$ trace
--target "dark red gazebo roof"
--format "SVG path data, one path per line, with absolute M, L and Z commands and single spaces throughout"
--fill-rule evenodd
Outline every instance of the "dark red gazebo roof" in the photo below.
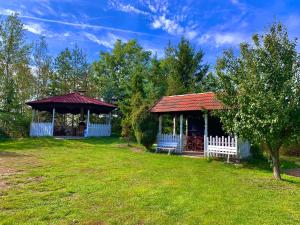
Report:
M 51 112 L 55 107 L 56 112 L 61 113 L 68 113 L 77 114 L 81 112 L 81 108 L 86 112 L 89 108 L 92 113 L 108 113 L 117 108 L 115 105 L 102 101 L 82 95 L 76 92 L 72 93 L 66 94 L 65 95 L 55 96 L 50 97 L 25 103 L 30 106 L 34 109 L 41 111 L 47 111 Z
M 165 96 L 160 99 L 151 109 L 150 111 L 154 113 L 180 112 L 189 111 L 194 111 L 211 110 L 222 109 L 222 104 L 216 98 L 215 94 L 212 92 L 207 92 L 205 93 L 187 94 L 183 95 Z

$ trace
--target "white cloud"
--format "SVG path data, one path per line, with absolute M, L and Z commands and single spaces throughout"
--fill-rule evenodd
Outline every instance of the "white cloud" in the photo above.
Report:
M 218 33 L 214 35 L 214 38 L 217 45 L 231 44 L 236 45 L 240 44 L 242 42 L 246 41 L 246 39 L 244 35 L 240 33 Z
M 123 4 L 117 1 L 112 0 L 108 3 L 110 3 L 111 7 L 119 11 L 125 12 L 128 13 L 133 13 L 145 15 L 149 15 L 149 13 L 145 11 L 139 9 L 135 7 L 130 4 Z
M 166 31 L 171 34 L 175 35 L 179 35 L 183 34 L 184 30 L 184 28 L 177 23 L 176 22 L 176 21 L 169 19 L 167 19 L 165 15 L 164 15 L 157 17 L 153 20 L 152 25 L 152 27 L 156 29 L 160 28 Z
M 101 37 L 97 37 L 96 35 L 86 32 L 85 31 L 84 35 L 87 39 L 93 42 L 98 44 L 99 45 L 104 46 L 104 47 L 112 49 L 113 48 L 115 43 L 117 40 L 121 40 L 126 41 L 126 39 L 122 37 L 117 36 L 111 33 L 109 33 L 105 36 L 101 35 Z
M 229 1 L 233 4 L 239 4 L 239 0 L 231 0 Z
M 3 15 L 10 15 L 16 13 L 20 14 L 20 12 L 15 10 L 7 9 L 0 8 L 0 14 Z
M 45 29 L 39 24 L 35 23 L 26 23 L 28 24 L 24 24 L 24 29 L 25 29 L 30 32 L 36 34 L 40 35 L 45 33 Z
M 216 33 L 208 33 L 203 35 L 197 40 L 199 44 L 212 44 L 216 46 L 217 47 L 224 45 L 238 45 L 243 42 L 248 41 L 249 37 L 248 38 L 245 34 L 237 32 L 228 32 L 224 33 L 218 32 L 214 32 Z

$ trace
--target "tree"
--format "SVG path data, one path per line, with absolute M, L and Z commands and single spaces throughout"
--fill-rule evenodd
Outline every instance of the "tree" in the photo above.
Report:
M 206 74 L 208 70 L 209 66 L 203 63 L 204 54 L 202 50 L 197 51 L 193 48 L 188 40 L 183 37 L 176 48 L 169 44 L 165 51 L 165 65 L 170 75 L 168 78 L 168 88 L 167 93 L 168 95 L 177 94 L 192 93 L 197 91 L 200 87 L 201 81 Z
M 25 43 L 25 31 L 22 22 L 18 19 L 17 14 L 7 16 L 6 20 L 1 21 L 0 26 L 0 81 L 1 79 L 0 88 L 0 108 L 7 112 L 23 112 L 23 103 L 31 96 L 29 96 L 32 89 L 30 85 L 25 87 L 20 83 L 18 81 L 26 82 L 26 83 L 30 84 L 32 79 L 29 68 L 29 60 L 30 46 Z M 21 85 L 22 85 L 22 89 L 17 87 Z
M 28 126 L 28 112 L 24 102 L 28 101 L 31 97 L 34 90 L 34 77 L 32 76 L 29 64 L 31 45 L 26 44 L 24 27 L 22 22 L 18 18 L 17 14 L 13 14 L 0 22 L 0 129 L 2 134 L 15 137 L 24 135 L 26 133 Z
M 94 79 L 98 86 L 98 91 L 99 95 L 108 101 L 116 100 L 120 111 L 119 111 L 118 115 L 121 119 L 122 133 L 127 139 L 132 136 L 133 131 L 132 126 L 132 113 L 136 108 L 141 106 L 140 102 L 144 95 L 144 86 L 144 82 L 148 81 L 148 73 L 150 66 L 151 53 L 149 51 L 145 51 L 135 40 L 131 40 L 125 43 L 119 40 L 117 40 L 111 53 L 105 52 L 100 52 L 100 61 L 93 63 L 93 70 L 95 74 L 95 78 Z
M 52 78 L 51 85 L 52 83 L 52 88 L 53 92 L 52 95 L 66 94 L 71 92 L 72 91 L 72 85 L 71 80 L 72 74 L 71 55 L 71 51 L 67 48 L 58 54 L 58 55 L 55 59 L 55 74 Z
M 48 46 L 46 42 L 45 37 L 44 36 L 39 39 L 39 40 L 35 42 L 34 46 L 33 57 L 33 64 L 35 68 L 36 81 L 35 94 L 37 99 L 45 97 L 49 95 L 50 93 L 50 88 L 49 86 L 50 80 L 53 75 L 52 62 L 52 58 L 49 56 L 48 51 Z
M 60 52 L 56 58 L 54 63 L 55 69 L 55 73 L 51 78 L 51 83 L 50 87 L 52 95 L 65 94 L 75 91 L 79 91 L 81 90 L 88 91 L 89 87 L 88 86 L 90 73 L 89 75 L 89 65 L 87 62 L 87 57 L 85 52 L 76 45 L 73 49 L 67 48 Z
M 284 143 L 298 136 L 300 132 L 300 80 L 299 76 L 300 72 L 299 67 L 300 63 L 299 56 L 296 49 L 296 41 L 289 39 L 286 28 L 281 23 L 274 23 L 264 35 L 253 35 L 253 46 L 246 43 L 241 44 L 239 57 L 234 57 L 233 52 L 229 50 L 225 52 L 223 57 L 217 63 L 216 69 L 219 80 L 219 84 L 220 90 L 217 95 L 226 108 L 218 113 L 225 128 L 229 133 L 234 133 L 243 138 L 249 139 L 253 142 L 263 144 L 272 158 L 273 174 L 276 179 L 281 179 L 280 171 L 279 150 Z

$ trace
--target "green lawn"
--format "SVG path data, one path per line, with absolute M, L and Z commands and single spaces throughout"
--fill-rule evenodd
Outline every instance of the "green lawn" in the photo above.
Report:
M 7 224 L 183 224 L 300 224 L 300 179 L 284 175 L 285 180 L 279 182 L 272 179 L 272 174 L 264 164 L 249 164 L 235 165 L 222 162 L 143 152 L 136 148 L 129 148 L 117 138 L 78 140 L 56 140 L 48 138 L 28 139 L 0 141 L 0 224 Z M 285 162 L 284 167 L 300 166 L 300 159 L 294 158 L 294 162 Z

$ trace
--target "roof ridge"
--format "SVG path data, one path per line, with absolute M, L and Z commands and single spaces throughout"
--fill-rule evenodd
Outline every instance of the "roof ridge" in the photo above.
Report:
M 209 94 L 210 93 L 215 94 L 215 93 L 211 91 L 209 92 L 205 92 L 197 93 L 183 94 L 179 95 L 175 95 L 163 96 L 166 97 L 174 97 L 181 96 L 196 95 Z

